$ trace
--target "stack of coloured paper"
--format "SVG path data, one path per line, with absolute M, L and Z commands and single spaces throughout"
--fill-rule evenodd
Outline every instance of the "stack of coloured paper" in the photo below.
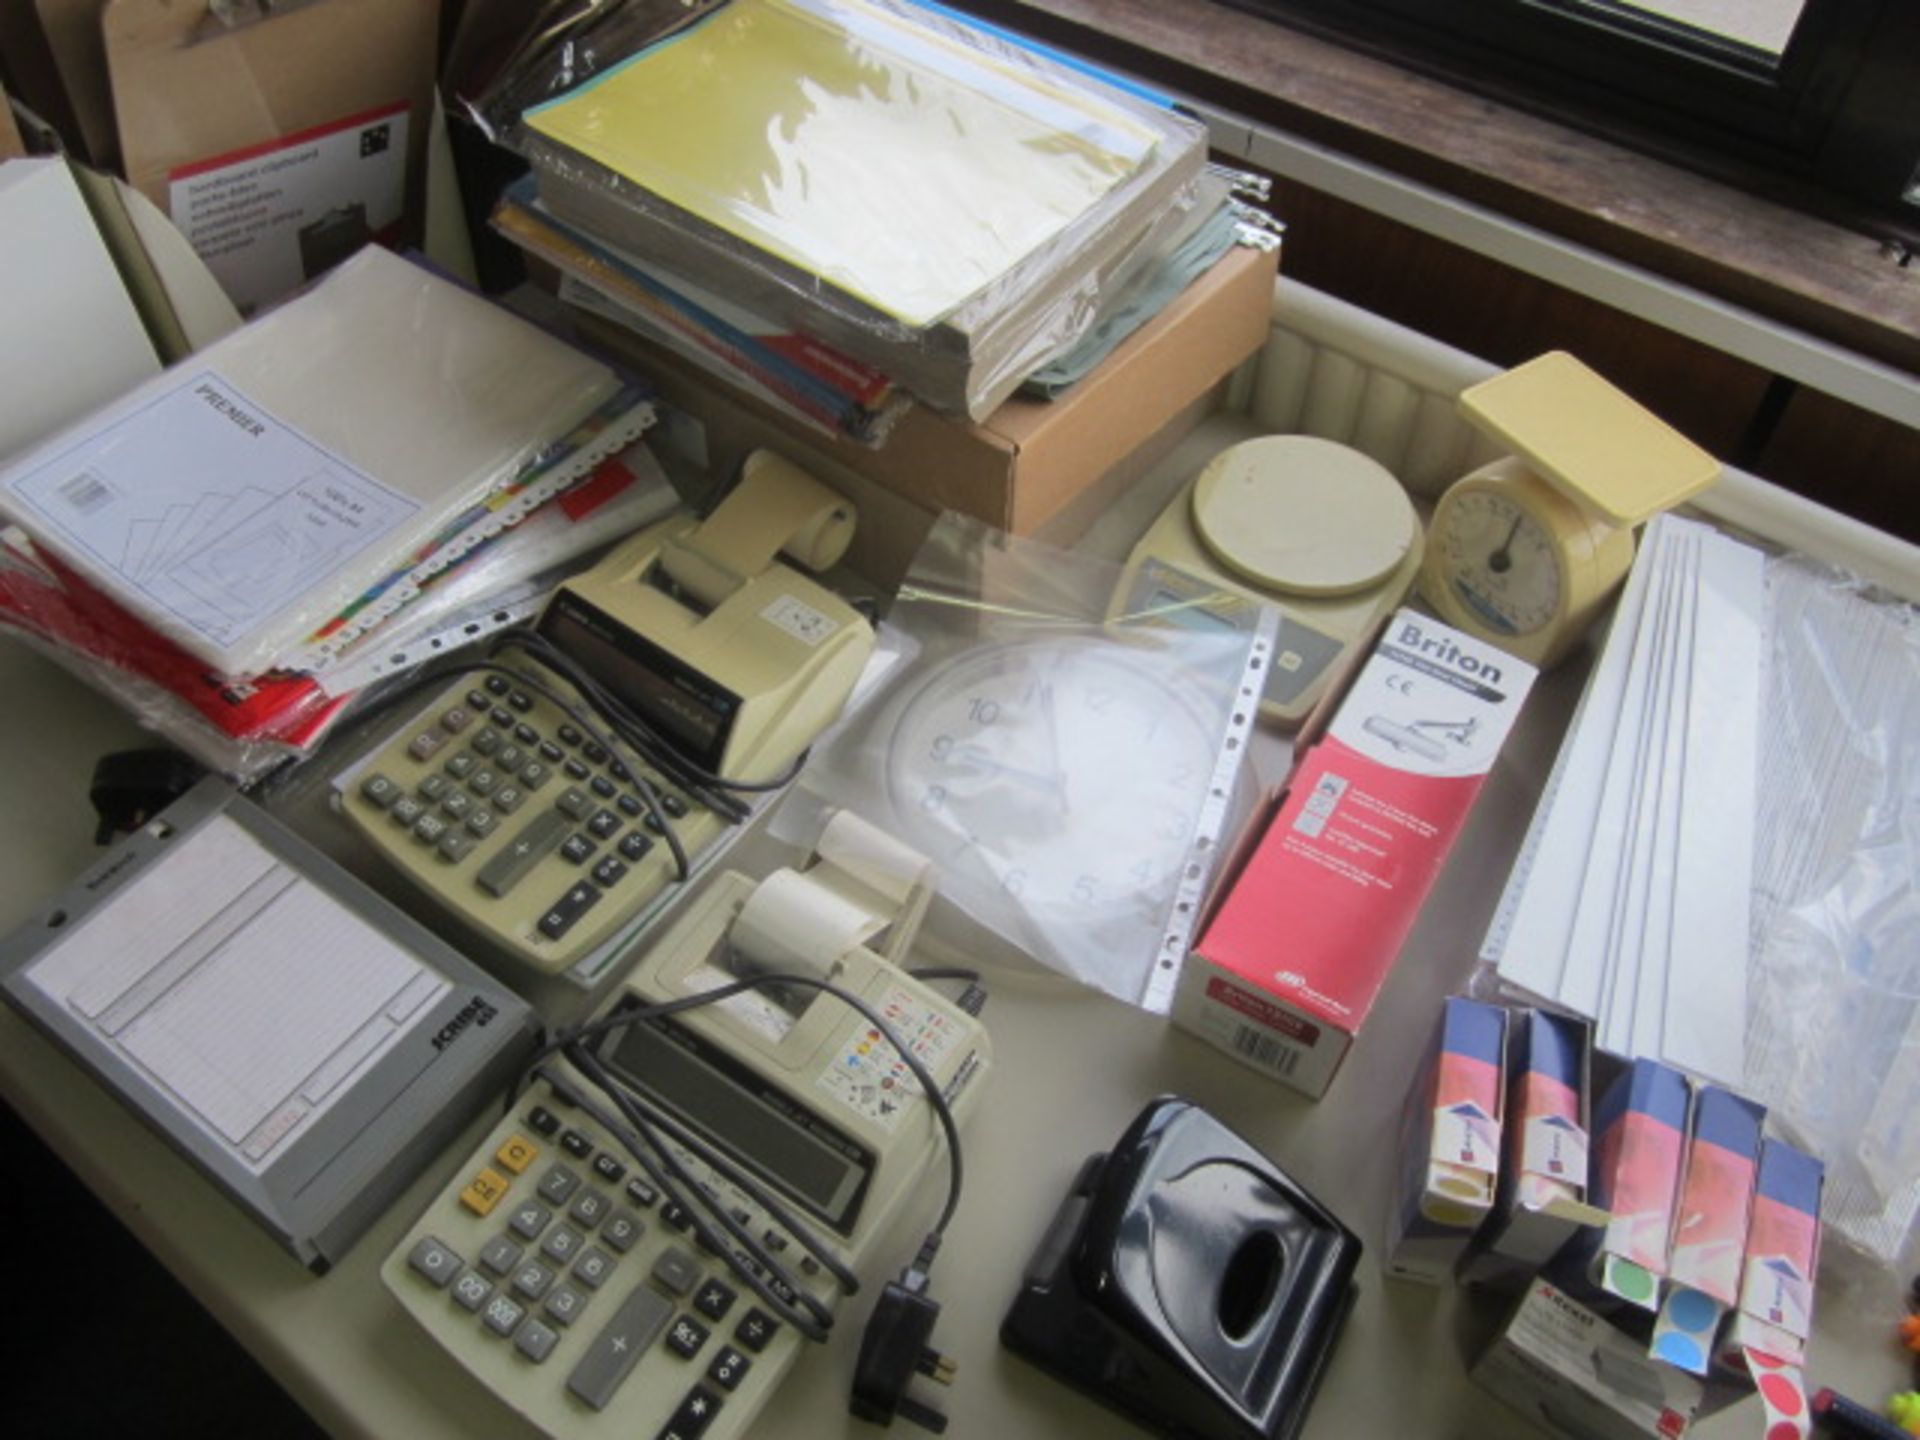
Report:
M 1481 952 L 1506 988 L 1595 1021 L 1595 1044 L 1614 1055 L 1654 1057 L 1722 1085 L 1742 1086 L 1757 783 L 1765 560 L 1759 551 L 1700 523 L 1665 514 L 1652 522 Z
M 658 287 L 719 297 L 759 321 L 749 334 L 798 334 L 872 369 L 936 407 L 978 419 L 1089 328 L 1102 299 L 1156 233 L 1163 242 L 1204 169 L 1205 131 L 1163 105 L 949 12 L 880 0 L 738 0 L 501 120 L 503 137 L 533 163 L 538 202 L 506 217 L 526 240 L 528 211 L 538 215 L 549 259 L 557 237 L 580 251 L 562 268 L 618 303 L 658 314 Z M 531 85 L 519 75 L 506 94 L 552 93 L 559 84 Z
M 497 232 L 562 273 L 560 297 L 572 305 L 644 335 L 708 371 L 726 378 L 769 404 L 825 432 L 865 442 L 878 441 L 908 402 L 906 394 L 884 373 L 804 333 L 779 326 L 663 268 L 562 223 L 541 207 L 530 179 L 511 186 L 491 217 Z

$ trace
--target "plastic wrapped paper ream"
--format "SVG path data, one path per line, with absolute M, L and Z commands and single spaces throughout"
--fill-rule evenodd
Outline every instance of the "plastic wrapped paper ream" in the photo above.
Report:
M 798 872 L 780 869 L 763 880 L 748 897 L 729 932 L 730 943 L 742 957 L 763 971 L 828 978 L 836 962 L 880 930 L 886 918 L 817 884 Z
M 720 229 L 823 278 L 906 324 L 922 327 L 943 317 L 1091 208 L 1151 153 L 1156 136 L 1126 110 L 999 63 L 914 20 L 856 0 L 737 0 L 706 21 L 646 51 L 527 117 L 528 125 Z
M 737 0 L 657 45 L 626 33 L 550 47 L 519 64 L 479 106 L 486 125 L 533 166 L 540 210 L 571 231 L 639 258 L 858 360 L 934 407 L 981 420 L 1043 362 L 1086 332 L 1161 220 L 1203 175 L 1206 129 L 1157 97 L 1067 64 L 958 15 L 895 0 Z
M 313 289 L 234 332 L 29 452 L 0 476 L 0 501 L 35 539 L 63 556 L 120 603 L 225 676 L 260 674 L 465 510 L 514 477 L 528 458 L 581 421 L 620 388 L 612 370 L 457 285 L 373 246 L 336 268 Z

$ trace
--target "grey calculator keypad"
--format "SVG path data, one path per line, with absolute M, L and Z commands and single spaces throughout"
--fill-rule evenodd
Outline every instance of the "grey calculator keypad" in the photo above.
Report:
M 517 935 L 559 946 L 588 933 L 581 923 L 603 893 L 620 896 L 661 880 L 657 865 L 637 879 L 631 867 L 600 865 L 590 871 L 589 895 L 576 894 L 573 881 L 549 894 L 516 888 L 552 882 L 542 862 L 557 852 L 581 859 L 581 847 L 618 844 L 628 860 L 647 854 L 642 822 L 650 818 L 633 771 L 561 716 L 555 704 L 505 676 L 490 676 L 484 685 L 441 697 L 374 761 L 355 793 L 386 820 L 375 827 L 359 816 L 364 829 L 404 867 L 427 865 L 465 873 L 459 884 L 473 884 L 472 903 L 487 909 L 512 897 L 515 909 L 492 912 Z M 692 803 L 655 774 L 643 777 L 672 815 L 688 814 Z
M 447 1293 L 448 1310 L 531 1365 L 550 1368 L 555 1382 L 593 1409 L 605 1409 L 649 1348 L 693 1365 L 688 1378 L 721 1385 L 720 1393 L 693 1385 L 685 1399 L 700 1395 L 708 1415 L 751 1365 L 746 1353 L 732 1345 L 710 1346 L 711 1325 L 728 1314 L 735 1292 L 684 1244 L 669 1244 L 647 1263 L 626 1258 L 647 1233 L 647 1222 L 633 1207 L 658 1200 L 651 1187 L 627 1175 L 630 1159 L 587 1125 L 559 1126 L 546 1106 L 533 1104 L 522 1118 L 527 1128 L 475 1166 L 496 1183 L 510 1170 L 509 1193 L 478 1201 L 455 1185 L 475 1234 L 450 1229 L 476 1258 L 470 1268 L 459 1247 L 429 1234 L 407 1252 L 407 1267 L 425 1284 Z M 756 1310 L 733 1337 L 749 1351 L 759 1349 L 774 1327 Z M 755 1318 L 767 1327 L 764 1334 L 752 1330 Z

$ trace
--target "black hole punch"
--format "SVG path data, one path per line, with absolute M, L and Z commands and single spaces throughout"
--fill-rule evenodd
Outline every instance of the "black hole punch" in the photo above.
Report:
M 56 910 L 47 916 L 46 922 L 47 928 L 54 929 L 62 927 L 68 920 L 68 914 L 63 910 Z
M 1217 1314 L 1222 1331 L 1233 1341 L 1243 1340 L 1267 1312 L 1275 1295 L 1284 1266 L 1284 1255 L 1278 1239 L 1271 1230 L 1256 1230 L 1243 1241 L 1225 1267 L 1218 1297 Z

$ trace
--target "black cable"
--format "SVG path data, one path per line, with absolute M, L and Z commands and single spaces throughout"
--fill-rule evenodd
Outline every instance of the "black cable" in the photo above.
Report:
M 682 1208 L 699 1244 L 724 1258 L 739 1279 L 805 1337 L 819 1342 L 828 1339 L 833 1313 L 746 1232 L 681 1168 L 629 1094 L 587 1054 L 568 1052 L 567 1057 L 594 1085 L 606 1092 L 628 1124 L 624 1128 L 571 1086 L 565 1087 L 569 1097 L 618 1139 L 667 1199 Z M 721 1245 L 697 1211 L 706 1210 L 748 1250 L 755 1262 L 779 1277 L 789 1294 L 780 1294 Z
M 552 667 L 580 691 L 592 694 L 604 710 L 623 716 L 646 741 L 648 746 L 658 746 L 684 776 L 687 787 L 703 791 L 749 794 L 768 793 L 785 787 L 796 777 L 805 763 L 806 752 L 802 752 L 779 775 L 756 782 L 731 778 L 709 770 L 684 754 L 595 678 L 578 661 L 537 631 L 505 632 L 498 643 L 518 645 L 539 662 Z
M 682 1184 L 689 1185 L 702 1197 L 699 1203 L 716 1212 L 725 1227 L 746 1245 L 760 1262 L 779 1273 L 783 1281 L 798 1290 L 800 1284 L 769 1255 L 761 1253 L 759 1240 L 739 1229 L 733 1218 L 708 1199 L 695 1180 L 687 1177 L 654 1132 L 659 1130 L 712 1169 L 720 1172 L 789 1232 L 807 1253 L 821 1263 L 845 1294 L 857 1293 L 861 1281 L 804 1222 L 746 1172 L 735 1172 L 724 1154 L 655 1105 L 618 1084 L 590 1052 L 571 1046 L 565 1056 L 576 1065 L 583 1054 L 589 1063 L 580 1069 L 608 1094 L 666 1160 L 667 1166 Z
M 935 1236 L 943 1234 L 957 1209 L 963 1179 L 958 1130 L 947 1101 L 922 1061 L 901 1041 L 889 1025 L 866 1001 L 844 988 L 811 975 L 766 972 L 755 976 L 744 977 L 709 991 L 671 1001 L 655 1002 L 578 1026 L 568 1038 L 579 1039 L 620 1029 L 638 1018 L 663 1018 L 744 992 L 768 986 L 795 985 L 833 995 L 861 1015 L 880 1033 L 913 1075 L 934 1110 L 948 1144 L 950 1177 L 949 1194 L 931 1233 Z
M 643 1115 L 635 1114 L 630 1107 L 634 1097 L 609 1076 L 588 1053 L 584 1057 L 567 1050 L 564 1057 L 607 1094 L 630 1124 L 623 1126 L 570 1081 L 537 1063 L 521 1077 L 538 1074 L 565 1103 L 578 1107 L 614 1136 L 665 1198 L 687 1210 L 698 1237 L 717 1253 L 724 1253 L 691 1212 L 695 1204 L 711 1209 L 697 1183 L 685 1175 Z M 831 1325 L 831 1313 L 808 1295 L 809 1318 L 793 1312 L 792 1303 L 749 1273 L 734 1267 L 752 1289 L 811 1338 L 824 1339 L 824 1327 Z M 838 1280 L 843 1273 L 855 1288 L 858 1283 L 785 1208 L 750 1185 L 741 1187 L 757 1200 L 812 1253 L 829 1262 Z M 744 1237 L 755 1257 L 797 1297 L 805 1294 L 802 1284 L 751 1237 Z M 713 1164 L 704 1146 L 689 1146 Z M 553 1053 L 551 1047 L 542 1047 L 541 1055 Z
M 964 1171 L 958 1128 L 950 1104 L 925 1065 L 865 1000 L 835 983 L 809 975 L 767 972 L 677 999 L 632 1005 L 548 1037 L 530 1060 L 526 1076 L 545 1058 L 561 1054 L 601 1090 L 676 1172 L 679 1168 L 652 1128 L 670 1129 L 677 1143 L 686 1143 L 685 1130 L 606 1072 L 587 1047 L 587 1042 L 625 1029 L 638 1021 L 667 1018 L 748 991 L 777 986 L 797 986 L 831 995 L 863 1017 L 887 1042 L 918 1083 L 942 1131 L 948 1155 L 948 1192 L 937 1220 L 922 1242 L 916 1264 L 923 1271 L 932 1261 L 957 1210 L 963 1187 Z M 767 1209 L 817 1257 L 827 1262 L 845 1289 L 847 1281 L 858 1282 L 802 1225 L 792 1223 L 780 1207 L 770 1204 Z M 711 1168 L 757 1200 L 762 1198 L 755 1182 L 723 1155 L 703 1152 L 707 1147 L 689 1145 Z M 724 1227 L 737 1234 L 740 1229 L 715 1199 L 702 1198 L 698 1205 L 719 1217 Z M 752 1285 L 757 1280 L 720 1247 L 736 1271 Z M 669 1182 L 660 1186 L 691 1212 L 691 1207 Z M 653 1113 L 648 1117 L 628 1108 L 645 1104 Z M 592 1058 L 589 1066 L 580 1066 L 577 1050 Z M 681 1173 L 681 1182 L 695 1192 L 700 1188 Z M 607 1126 L 609 1130 L 627 1142 L 621 1126 Z M 659 1182 L 654 1165 L 640 1161 Z
M 736 822 L 747 818 L 746 808 L 724 792 L 725 785 L 714 785 L 705 773 L 619 698 L 611 693 L 571 657 L 536 632 L 503 632 L 490 647 L 490 653 L 511 646 L 524 651 L 532 661 L 561 677 L 618 730 L 633 752 L 697 797 L 711 809 Z
M 570 702 L 554 688 L 516 668 L 489 659 L 467 661 L 463 668 L 464 673 L 500 673 L 549 700 L 580 728 L 587 737 L 611 755 L 617 755 L 621 748 L 589 718 L 585 709 Z M 690 861 L 657 792 L 639 769 L 630 768 L 628 777 L 673 856 L 678 880 L 684 883 L 691 874 Z

